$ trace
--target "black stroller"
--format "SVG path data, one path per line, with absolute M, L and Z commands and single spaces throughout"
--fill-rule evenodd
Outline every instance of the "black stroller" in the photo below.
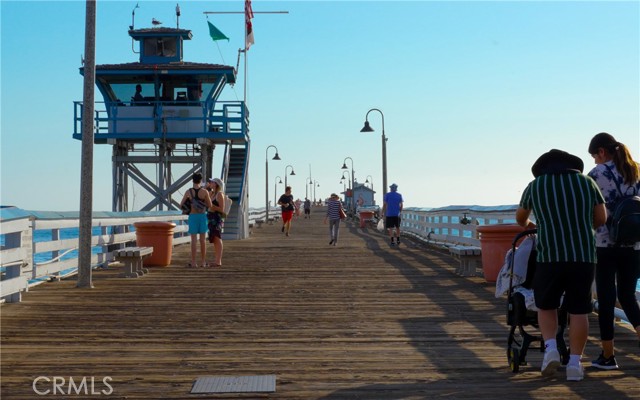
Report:
M 523 237 L 537 234 L 537 229 L 531 229 L 517 234 L 513 240 L 511 254 L 508 260 L 509 284 L 507 304 L 507 323 L 510 327 L 507 346 L 507 356 L 509 365 L 512 372 L 517 373 L 521 365 L 527 365 L 526 356 L 530 345 L 534 342 L 540 342 L 540 351 L 544 353 L 544 341 L 541 335 L 532 335 L 525 330 L 526 325 L 538 329 L 538 323 L 537 312 L 527 309 L 524 293 L 515 290 L 518 286 L 530 290 L 535 272 L 536 264 L 536 252 L 534 246 L 527 260 L 526 277 L 522 283 L 514 286 L 513 282 L 515 257 L 517 244 Z M 569 352 L 564 340 L 564 334 L 567 324 L 567 313 L 561 308 L 558 315 L 559 321 L 556 339 L 563 366 L 568 362 Z

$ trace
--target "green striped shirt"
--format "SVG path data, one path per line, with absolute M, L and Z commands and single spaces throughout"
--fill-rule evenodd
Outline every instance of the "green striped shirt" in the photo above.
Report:
M 596 262 L 596 253 L 595 238 L 593 226 L 593 211 L 595 205 L 604 203 L 604 199 L 596 184 L 590 177 L 577 173 L 554 175 L 548 174 L 540 176 L 530 183 L 523 193 L 520 204 L 522 208 L 533 211 L 537 222 L 538 233 L 537 248 L 537 262 Z

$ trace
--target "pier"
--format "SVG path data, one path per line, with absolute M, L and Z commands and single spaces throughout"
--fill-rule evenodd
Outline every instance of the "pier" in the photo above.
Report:
M 150 267 L 151 273 L 139 278 L 120 278 L 121 266 L 93 272 L 94 289 L 78 289 L 74 278 L 40 285 L 23 294 L 21 302 L 1 305 L 2 399 L 29 399 L 39 397 L 33 389 L 52 395 L 54 378 L 74 379 L 76 384 L 85 377 L 89 394 L 69 395 L 63 398 L 166 399 L 236 398 L 303 399 L 488 399 L 507 398 L 530 399 L 640 399 L 640 354 L 637 337 L 627 325 L 616 326 L 617 371 L 596 371 L 588 367 L 583 382 L 566 382 L 562 368 L 556 378 L 542 378 L 539 371 L 542 355 L 533 346 L 520 373 L 512 373 L 507 364 L 505 298 L 495 299 L 493 285 L 480 276 L 461 277 L 455 273 L 457 262 L 449 253 L 406 237 L 399 248 L 389 248 L 387 238 L 372 228 L 361 229 L 356 221 L 342 224 L 338 246 L 329 246 L 328 227 L 322 223 L 325 208 L 313 208 L 311 220 L 295 219 L 290 238 L 281 234 L 279 222 L 254 226 L 249 240 L 226 241 L 222 268 L 185 268 L 191 254 L 188 243 L 175 247 L 171 267 Z M 210 376 L 254 376 L 276 375 L 276 389 L 274 393 L 190 394 L 195 379 Z M 585 366 L 599 354 L 597 317 L 590 315 L 590 335 L 583 362 Z

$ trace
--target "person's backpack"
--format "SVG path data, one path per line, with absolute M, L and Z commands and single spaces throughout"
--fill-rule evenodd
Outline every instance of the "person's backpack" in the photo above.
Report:
M 187 198 L 184 202 L 181 207 L 182 213 L 183 215 L 187 215 L 190 214 L 191 210 L 191 198 Z
M 198 195 L 200 188 L 196 191 L 195 189 L 191 188 L 190 198 L 185 201 L 181 209 L 183 214 L 190 214 L 192 206 L 196 212 L 201 213 L 205 212 L 207 209 L 205 202 L 198 197 Z
M 616 180 L 612 170 L 605 164 L 614 177 L 614 181 L 621 196 L 616 202 L 611 205 L 612 213 L 607 223 L 610 238 L 612 242 L 618 245 L 625 244 L 633 244 L 640 241 L 640 198 L 637 194 L 633 195 L 624 195 L 619 184 Z

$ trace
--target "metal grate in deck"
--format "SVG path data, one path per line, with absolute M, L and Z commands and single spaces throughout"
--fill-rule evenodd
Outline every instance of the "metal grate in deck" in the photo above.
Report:
M 258 376 L 207 376 L 197 378 L 191 390 L 191 394 L 214 393 L 246 393 L 269 392 L 275 392 L 276 379 L 276 375 L 260 375 Z

